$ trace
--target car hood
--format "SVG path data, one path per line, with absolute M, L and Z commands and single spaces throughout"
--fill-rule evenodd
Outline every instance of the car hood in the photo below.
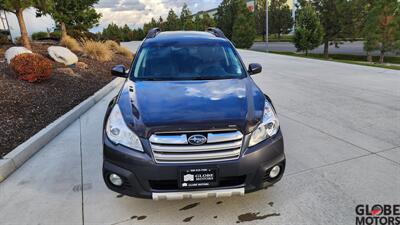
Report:
M 119 103 L 127 124 L 138 133 L 139 136 L 146 137 L 155 132 L 187 131 L 198 130 L 233 129 L 241 130 L 245 134 L 251 132 L 262 118 L 265 98 L 263 94 L 255 84 L 251 78 L 247 77 L 242 79 L 207 80 L 189 81 L 136 81 L 138 82 L 127 81 L 124 86 L 121 92 Z

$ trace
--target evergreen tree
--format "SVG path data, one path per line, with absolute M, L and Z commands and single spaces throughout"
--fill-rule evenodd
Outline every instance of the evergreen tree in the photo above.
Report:
M 180 30 L 180 21 L 178 17 L 175 12 L 171 9 L 170 10 L 167 17 L 165 24 L 165 30 L 168 31 L 173 31 Z
M 158 24 L 154 18 L 152 18 L 150 22 L 151 23 L 148 23 L 144 24 L 143 29 L 145 34 L 147 34 L 150 29 L 158 27 Z
M 400 49 L 400 3 L 396 0 L 376 0 L 373 5 L 371 9 L 367 16 L 363 32 L 364 34 L 364 48 L 366 51 L 379 50 L 380 52 L 380 57 L 379 62 L 382 63 L 384 62 L 384 57 L 386 52 L 390 51 L 394 51 Z
M 0 0 L 0 9 L 10 12 L 15 14 L 17 18 L 20 30 L 21 36 L 22 45 L 28 49 L 31 49 L 31 46 L 26 26 L 24 19 L 23 12 L 26 9 L 30 7 L 35 7 L 39 9 L 45 10 L 51 6 L 51 1 L 43 0 Z
M 120 29 L 117 24 L 111 23 L 104 29 L 103 30 L 102 35 L 102 39 L 107 40 L 113 40 L 118 42 L 122 41 L 123 37 L 122 33 Z
M 202 25 L 202 19 L 198 13 L 195 17 L 194 22 L 195 26 L 195 30 L 198 31 L 202 31 L 203 26 Z
M 181 11 L 180 19 L 181 29 L 184 30 L 194 30 L 195 26 L 194 22 L 193 21 L 192 14 L 188 7 L 186 3 L 184 3 L 184 4 Z
M 207 13 L 202 13 L 204 14 L 198 15 L 200 14 L 196 15 L 195 20 L 195 30 L 200 31 L 204 31 L 208 28 L 211 27 L 215 27 L 216 25 L 216 23 L 214 19 Z
M 157 23 L 157 27 L 161 29 L 163 31 L 165 28 L 165 24 L 163 19 L 160 15 L 158 22 Z
M 127 42 L 127 41 L 131 41 L 133 40 L 132 36 L 132 32 L 128 25 L 126 24 L 125 23 L 124 27 L 120 28 L 121 35 L 122 37 L 122 41 Z
M 235 45 L 236 47 L 241 48 L 250 48 L 253 44 L 256 34 L 255 23 L 253 13 L 249 12 L 249 11 L 245 2 L 244 0 L 239 1 L 239 2 L 237 14 L 237 18 L 235 19 L 232 34 L 232 41 Z
M 269 28 L 269 32 L 272 34 L 277 34 L 278 36 L 278 40 L 280 40 L 281 34 L 287 34 L 291 31 L 293 24 L 293 20 L 291 11 L 288 5 L 286 4 L 287 0 L 272 0 L 270 1 L 269 14 L 269 20 L 268 18 L 269 24 L 268 23 Z M 265 20 L 264 22 L 264 31 L 265 29 Z M 265 17 L 265 12 L 264 14 L 264 19 Z M 265 4 L 264 2 L 264 6 L 265 8 Z
M 239 7 L 244 5 L 242 4 L 243 0 L 223 0 L 221 4 L 219 5 L 216 19 L 217 25 L 224 33 L 226 37 L 230 39 L 232 38 L 234 22 L 238 17 L 239 11 Z
M 201 22 L 202 24 L 202 28 L 201 30 L 203 31 L 208 28 L 211 27 L 215 27 L 216 25 L 216 21 L 207 13 L 203 13 Z
M 314 9 L 310 4 L 306 4 L 305 6 L 298 10 L 293 41 L 297 51 L 305 51 L 307 56 L 309 50 L 311 50 L 317 47 L 321 44 L 323 36 L 323 30 L 318 18 Z
M 61 28 L 61 36 L 64 37 L 67 35 L 67 29 L 72 29 L 80 31 L 87 31 L 91 28 L 98 25 L 101 15 L 94 10 L 94 5 L 98 3 L 99 0 L 52 0 L 52 7 L 40 11 L 39 15 L 44 14 L 49 14 Z
M 324 47 L 324 54 L 325 58 L 329 58 L 329 44 L 333 42 L 337 48 L 341 40 L 346 38 L 353 37 L 356 29 L 354 29 L 356 23 L 353 20 L 353 15 L 358 12 L 352 11 L 353 5 L 355 1 L 341 0 L 311 0 L 316 10 L 319 19 L 324 30 L 324 35 L 323 39 Z

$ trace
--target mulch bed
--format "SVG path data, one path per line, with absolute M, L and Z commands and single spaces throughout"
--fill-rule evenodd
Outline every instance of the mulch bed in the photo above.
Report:
M 56 69 L 65 67 L 64 65 L 54 62 L 53 69 L 53 73 L 51 79 L 37 83 L 30 83 L 18 80 L 15 75 L 10 69 L 4 58 L 4 52 L 9 46 L 0 46 L 0 137 L 0 158 L 12 150 L 61 116 L 86 99 L 107 84 L 113 79 L 110 73 L 110 69 L 117 64 L 123 64 L 128 67 L 131 61 L 120 55 L 115 55 L 112 61 L 108 62 L 101 62 L 78 55 L 80 62 L 84 62 L 88 65 L 88 69 L 81 69 L 72 67 L 73 71 L 79 76 L 73 76 L 59 73 Z M 47 57 L 47 48 L 56 43 L 33 43 L 33 51 Z

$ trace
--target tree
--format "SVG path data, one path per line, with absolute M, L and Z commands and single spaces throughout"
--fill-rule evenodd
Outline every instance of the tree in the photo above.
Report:
M 163 19 L 160 15 L 158 22 L 157 23 L 157 27 L 161 29 L 162 30 L 166 29 L 165 28 L 165 24 Z
M 321 44 L 323 36 L 323 30 L 318 18 L 314 9 L 310 4 L 306 4 L 305 6 L 298 10 L 293 41 L 298 51 L 305 51 L 307 56 L 309 50 L 311 50 L 317 47 Z
M 217 25 L 224 33 L 226 37 L 230 39 L 232 38 L 233 30 L 234 23 L 236 18 L 238 18 L 239 10 L 239 6 L 242 5 L 243 7 L 243 0 L 223 0 L 221 4 L 219 6 L 217 11 L 217 15 L 216 19 Z
M 52 0 L 53 3 L 51 7 L 46 8 L 46 10 L 41 10 L 37 15 L 49 14 L 54 20 L 61 29 L 61 39 L 67 35 L 67 30 L 70 29 L 81 31 L 87 31 L 91 28 L 98 25 L 102 14 L 97 13 L 95 9 L 94 10 L 94 5 L 98 3 L 99 0 Z
M 180 22 L 177 15 L 176 14 L 171 8 L 170 10 L 167 17 L 165 24 L 165 30 L 170 31 L 180 30 Z
M 113 40 L 119 42 L 121 41 L 123 37 L 122 38 L 122 33 L 117 25 L 113 23 L 112 23 L 107 26 L 107 27 L 103 29 L 102 35 L 102 39 L 107 40 Z
M 216 23 L 214 19 L 207 13 L 204 13 L 200 15 L 198 14 L 196 15 L 194 23 L 195 23 L 195 30 L 200 31 L 205 31 L 207 28 L 211 27 L 215 27 L 216 25 Z
M 320 20 L 321 24 L 324 29 L 324 35 L 323 39 L 324 47 L 324 57 L 327 58 L 329 57 L 329 45 L 334 43 L 337 48 L 341 42 L 341 40 L 346 39 L 352 40 L 356 33 L 355 24 L 357 24 L 353 21 L 354 15 L 358 12 L 352 11 L 355 0 L 350 1 L 346 0 L 311 0 L 316 10 L 318 16 Z
M 269 16 L 268 23 L 270 33 L 279 35 L 278 36 L 278 40 L 280 40 L 281 34 L 288 34 L 291 30 L 293 26 L 293 20 L 291 11 L 288 5 L 286 4 L 287 0 L 271 0 L 268 14 Z M 264 6 L 265 8 L 265 4 L 264 2 Z M 264 18 L 265 20 L 265 16 L 264 14 Z M 265 27 L 264 25 L 264 29 L 265 31 Z M 264 24 L 265 26 L 265 21 Z
M 203 13 L 201 22 L 202 26 L 202 29 L 201 30 L 203 31 L 208 28 L 211 27 L 215 27 L 216 25 L 216 21 L 207 13 Z
M 180 17 L 180 22 L 182 30 L 194 30 L 195 26 L 195 25 L 193 21 L 192 14 L 188 7 L 186 3 L 183 4 L 185 5 L 183 5 Z
M 31 49 L 31 46 L 26 26 L 24 19 L 23 12 L 26 9 L 30 7 L 35 7 L 39 9 L 45 9 L 50 6 L 50 5 L 49 1 L 45 0 L 0 0 L 0 9 L 10 12 L 15 14 L 17 18 L 20 30 L 21 36 L 22 45 L 28 49 Z
M 201 31 L 202 29 L 202 19 L 198 13 L 195 17 L 194 22 L 195 26 L 195 30 L 197 31 Z
M 132 35 L 132 31 L 126 23 L 122 28 L 120 28 L 121 35 L 122 37 L 122 41 L 127 42 L 127 41 L 131 41 L 133 40 Z
M 249 12 L 249 11 L 245 2 L 243 1 L 239 1 L 239 5 L 237 13 L 237 18 L 235 19 L 232 34 L 232 41 L 235 45 L 236 47 L 241 48 L 250 48 L 253 44 L 256 34 L 255 23 L 253 13 Z
M 376 0 L 372 6 L 371 10 L 368 14 L 366 19 L 364 28 L 363 32 L 365 41 L 364 44 L 364 49 L 368 52 L 374 50 L 380 50 L 380 57 L 379 62 L 382 63 L 384 62 L 384 57 L 386 52 L 395 50 L 400 49 L 400 3 L 396 0 Z
M 151 23 L 145 23 L 143 27 L 144 33 L 146 33 L 147 34 L 149 30 L 153 28 L 158 27 L 158 24 L 154 18 L 152 18 L 150 22 Z

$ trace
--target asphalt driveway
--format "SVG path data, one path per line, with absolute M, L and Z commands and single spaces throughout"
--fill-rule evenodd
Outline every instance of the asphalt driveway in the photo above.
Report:
M 391 70 L 248 51 L 239 51 L 246 62 L 257 62 L 263 64 L 264 72 L 253 77 L 261 89 L 271 97 L 278 111 L 285 140 L 287 159 L 287 171 L 281 182 L 267 189 L 241 197 L 213 199 L 174 201 L 158 201 L 136 199 L 119 195 L 107 189 L 102 180 L 101 171 L 102 156 L 101 143 L 102 121 L 107 103 L 116 94 L 115 90 L 75 122 L 0 185 L 0 224 L 180 224 L 322 224 L 355 224 L 355 207 L 359 204 L 399 204 L 400 197 L 400 71 Z M 129 43 L 132 49 L 138 44 Z

